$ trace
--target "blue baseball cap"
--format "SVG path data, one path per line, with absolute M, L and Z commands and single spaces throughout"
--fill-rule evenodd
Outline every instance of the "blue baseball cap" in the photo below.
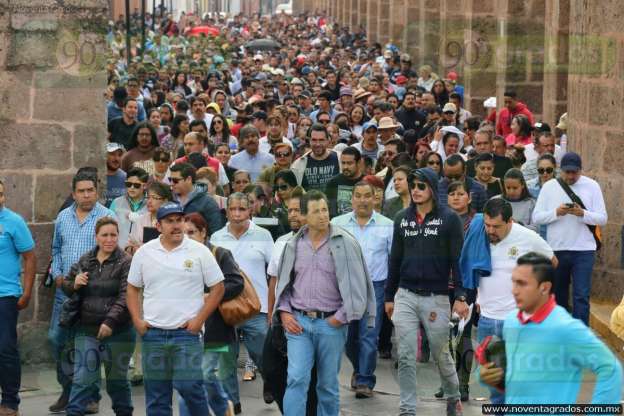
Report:
M 184 211 L 181 205 L 174 202 L 170 202 L 163 205 L 158 209 L 157 214 L 157 220 L 159 221 L 166 217 L 170 215 L 175 214 L 183 215 Z
M 571 152 L 567 152 L 563 157 L 561 161 L 561 170 L 565 172 L 568 171 L 578 171 L 582 169 L 582 164 L 581 157 L 577 153 Z
M 369 128 L 374 127 L 376 131 L 377 129 L 378 131 L 378 126 L 375 122 L 371 121 L 367 122 L 363 125 L 363 131 L 367 131 Z

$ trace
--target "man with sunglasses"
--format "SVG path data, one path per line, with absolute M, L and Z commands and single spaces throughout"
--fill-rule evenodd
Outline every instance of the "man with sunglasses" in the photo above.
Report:
M 275 175 L 280 171 L 290 169 L 293 159 L 293 152 L 292 148 L 289 144 L 284 142 L 285 143 L 277 143 L 274 147 L 274 151 L 275 161 L 274 165 L 268 168 L 264 169 L 258 178 L 257 183 L 264 184 L 269 187 L 275 183 Z
M 125 183 L 126 194 L 114 199 L 110 207 L 117 217 L 119 236 L 118 244 L 123 250 L 128 244 L 129 236 L 132 229 L 133 221 L 143 214 L 147 211 L 147 201 L 145 197 L 146 185 L 149 178 L 149 174 L 141 168 L 135 167 L 128 171 Z
M 455 296 L 453 311 L 466 318 L 468 311 L 459 268 L 459 259 L 463 242 L 463 226 L 459 217 L 447 207 L 439 203 L 437 174 L 429 167 L 412 171 L 408 178 L 412 202 L 394 221 L 394 230 L 385 295 L 385 311 L 394 323 L 399 343 L 399 360 L 398 371 L 400 391 L 400 411 L 402 415 L 416 415 L 416 348 L 418 344 L 417 334 L 421 322 L 425 329 L 434 360 L 438 366 L 444 392 L 447 398 L 446 415 L 462 415 L 458 379 L 453 359 L 448 348 L 450 311 L 449 296 L 449 276 L 452 276 Z

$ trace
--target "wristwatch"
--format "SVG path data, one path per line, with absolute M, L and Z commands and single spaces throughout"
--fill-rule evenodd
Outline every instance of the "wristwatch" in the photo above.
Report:
M 465 304 L 466 300 L 466 296 L 462 295 L 463 296 L 459 296 L 454 299 L 457 301 L 464 302 Z

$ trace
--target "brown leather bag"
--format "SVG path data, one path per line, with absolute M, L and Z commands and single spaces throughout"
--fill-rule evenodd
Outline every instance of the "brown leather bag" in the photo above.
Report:
M 242 275 L 244 282 L 244 287 L 241 293 L 233 299 L 220 303 L 219 310 L 225 323 L 230 326 L 236 326 L 244 322 L 261 312 L 261 303 L 251 281 L 247 275 L 239 267 L 238 271 Z M 217 246 L 212 246 L 212 254 L 216 257 Z

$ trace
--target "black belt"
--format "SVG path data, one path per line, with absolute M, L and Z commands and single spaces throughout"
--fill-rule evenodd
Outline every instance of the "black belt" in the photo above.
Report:
M 319 311 L 306 311 L 295 309 L 293 307 L 293 311 L 298 312 L 311 319 L 325 319 L 331 316 L 335 315 L 336 311 L 327 312 Z
M 448 296 L 448 291 L 434 291 L 422 289 L 415 289 L 405 288 L 409 291 L 415 294 L 422 296 L 432 296 L 441 295 Z

